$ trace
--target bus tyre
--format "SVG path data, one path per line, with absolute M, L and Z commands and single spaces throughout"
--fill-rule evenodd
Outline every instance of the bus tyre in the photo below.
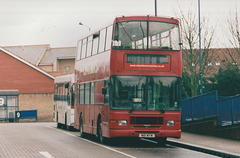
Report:
M 167 141 L 167 138 L 165 137 L 160 137 L 162 138 L 158 138 L 157 141 L 160 146 L 165 146 Z
M 61 128 L 60 122 L 59 124 L 58 121 L 58 111 L 57 113 L 57 119 L 56 120 L 57 124 L 57 128 Z
M 79 124 L 80 137 L 84 138 L 85 137 L 85 133 L 83 131 L 83 122 L 81 117 Z
M 68 130 L 67 119 L 67 113 L 65 113 L 65 120 L 64 129 Z
M 61 124 L 59 123 L 57 123 L 57 128 L 61 128 Z
M 101 117 L 98 122 L 98 128 L 97 126 L 98 132 L 97 131 L 98 135 L 98 138 L 100 142 L 100 143 L 105 144 L 106 142 L 107 137 L 106 139 L 102 134 L 102 124 Z

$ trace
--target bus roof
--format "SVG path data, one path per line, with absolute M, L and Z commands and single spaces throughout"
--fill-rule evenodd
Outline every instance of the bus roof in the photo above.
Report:
M 55 83 L 68 83 L 66 82 L 74 83 L 74 76 L 76 75 L 72 74 L 68 74 L 70 75 L 67 75 L 55 77 L 54 82 Z
M 173 23 L 179 24 L 179 20 L 173 17 L 164 17 L 156 16 L 152 16 L 146 15 L 148 16 L 128 16 L 116 17 L 116 18 L 114 23 L 120 21 L 128 21 L 137 20 L 135 21 L 142 20 L 157 21 L 159 21 Z
M 115 20 L 112 20 L 106 24 L 102 26 L 98 27 L 98 28 L 88 32 L 83 35 L 78 42 L 83 39 L 87 37 L 92 34 L 99 32 L 99 30 L 103 29 L 115 23 L 115 22 L 122 21 L 141 20 L 159 21 L 161 21 L 166 22 L 179 24 L 179 20 L 177 18 L 171 17 L 156 16 L 152 16 L 148 15 L 146 16 L 120 16 L 113 19 Z

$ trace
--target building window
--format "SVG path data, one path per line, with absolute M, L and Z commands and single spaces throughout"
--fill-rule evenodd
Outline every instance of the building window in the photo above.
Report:
M 77 60 L 80 60 L 81 53 L 82 47 L 82 40 L 81 40 L 79 41 L 78 42 L 78 47 L 77 56 Z
M 80 104 L 84 104 L 84 97 L 85 99 L 84 92 L 84 84 L 80 84 L 79 91 L 80 98 L 79 96 L 80 100 L 80 102 L 79 100 Z
M 94 55 L 98 53 L 99 41 L 99 33 L 97 33 L 93 35 L 93 44 L 92 51 L 92 55 Z
M 90 57 L 92 54 L 92 46 L 93 40 L 93 36 L 89 36 L 91 37 L 88 37 L 87 51 L 87 57 Z
M 100 36 L 99 49 L 99 53 L 100 53 L 105 51 L 105 47 L 106 33 L 106 28 L 100 31 Z
M 90 93 L 91 95 L 90 90 L 90 83 L 86 83 L 85 86 L 85 104 L 89 104 L 90 100 Z
M 66 72 L 71 71 L 71 70 L 70 66 L 65 66 L 65 70 Z
M 90 96 L 91 100 L 90 104 L 94 104 L 95 102 L 95 84 L 93 81 L 91 84 L 90 82 L 91 88 L 91 98 Z
M 106 50 L 110 50 L 111 48 L 112 37 L 112 33 L 113 27 L 111 26 L 107 28 L 106 42 Z
M 87 43 L 87 39 L 84 39 L 82 43 L 81 57 L 81 59 L 84 59 L 86 57 Z
M 208 62 L 208 66 L 211 67 L 212 65 L 212 63 L 210 62 Z
M 232 65 L 235 66 L 237 66 L 237 62 L 233 61 Z

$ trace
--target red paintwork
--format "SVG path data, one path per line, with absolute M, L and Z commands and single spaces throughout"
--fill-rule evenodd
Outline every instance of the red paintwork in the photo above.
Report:
M 136 50 L 112 50 L 111 57 L 111 61 L 115 61 L 111 63 L 110 67 L 111 72 L 110 75 L 142 75 L 161 76 L 180 76 L 181 78 L 182 70 L 181 64 L 182 62 L 181 52 L 179 51 L 156 51 Z M 170 60 L 169 64 L 151 64 L 154 65 L 163 65 L 166 67 L 164 68 L 155 67 L 147 68 L 143 66 L 144 67 L 131 67 L 130 69 L 129 63 L 126 63 L 126 55 L 128 54 L 152 54 L 165 55 L 169 55 L 169 60 Z M 148 64 L 138 64 L 141 65 L 150 65 Z
M 0 50 L 0 60 L 1 58 L 0 65 L 0 80 L 1 78 L 0 85 L 0 89 L 3 90 L 14 90 L 18 89 L 20 94 L 41 93 L 54 93 L 54 79 L 53 79 L 38 71 L 17 59 Z
M 127 126 L 120 126 L 116 124 L 118 123 L 113 123 L 109 122 L 109 133 L 108 137 L 138 137 L 140 132 L 145 133 L 155 133 L 156 137 L 175 137 L 180 138 L 181 136 L 180 121 L 179 124 L 174 126 L 158 125 L 153 125 L 147 126 L 141 125 L 131 125 L 129 124 L 130 120 L 130 116 L 137 116 L 154 117 L 154 116 L 158 117 L 162 117 L 164 118 L 163 122 L 166 122 L 166 120 L 172 120 L 176 121 L 181 119 L 181 112 L 179 111 L 167 111 L 164 113 L 159 112 L 161 111 L 134 111 L 133 113 L 129 113 L 129 111 L 123 111 L 117 110 L 119 111 L 110 111 L 109 116 L 109 120 L 119 120 L 119 119 L 123 120 L 127 120 L 128 124 Z M 135 126 L 137 126 L 138 127 L 134 129 Z
M 75 99 L 75 112 L 74 127 L 79 130 L 79 123 L 80 117 L 82 114 L 83 122 L 84 126 L 83 127 L 84 132 L 85 132 L 97 135 L 97 122 L 98 116 L 102 116 L 101 117 L 103 124 L 103 136 L 111 138 L 112 137 L 138 137 L 139 135 L 138 131 L 142 131 L 157 132 L 155 137 L 174 137 L 181 138 L 181 130 L 180 126 L 181 112 L 179 111 L 167 111 L 163 114 L 159 111 L 135 111 L 131 113 L 127 110 L 110 110 L 108 105 L 103 105 L 104 99 L 102 93 L 102 88 L 104 85 L 104 81 L 98 82 L 95 86 L 95 103 L 100 103 L 93 105 L 77 105 L 77 99 Z M 79 83 L 100 80 L 109 79 L 111 75 L 138 75 L 161 76 L 182 76 L 182 60 L 181 51 L 161 51 L 155 50 L 151 51 L 141 50 L 110 50 L 76 62 L 75 66 L 76 82 L 75 87 L 77 93 L 77 84 Z M 128 124 L 128 126 L 119 126 L 116 124 L 108 122 L 111 120 L 117 120 L 121 119 L 129 121 L 130 116 L 164 116 L 164 125 L 156 127 L 153 126 L 149 127 L 143 126 L 136 129 L 132 126 Z M 140 64 L 140 66 L 135 67 L 131 67 L 130 64 L 126 63 L 126 54 L 156 54 L 169 55 L 169 60 L 168 64 L 155 64 L 156 66 L 151 67 L 145 65 L 151 65 L 149 64 Z M 118 21 L 137 20 L 153 20 L 169 22 L 178 24 L 179 22 L 177 19 L 160 17 L 142 16 L 133 16 L 131 17 L 122 17 L 116 18 L 114 22 Z M 179 122 L 174 126 L 166 126 L 165 124 L 166 120 L 174 120 Z M 164 67 L 158 66 L 157 65 L 164 65 Z

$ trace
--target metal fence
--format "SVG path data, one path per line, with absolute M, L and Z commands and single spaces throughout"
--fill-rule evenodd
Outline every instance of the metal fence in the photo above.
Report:
M 232 125 L 236 124 L 240 124 L 240 96 L 238 95 L 239 96 L 235 96 L 223 99 L 218 101 L 217 104 L 218 108 L 217 109 L 217 124 L 221 126 Z
M 194 97 L 190 99 L 183 100 L 182 103 L 182 117 L 181 115 L 182 122 L 185 122 L 190 121 L 203 119 L 213 117 L 217 115 L 217 91 L 216 91 L 209 93 L 199 96 Z

